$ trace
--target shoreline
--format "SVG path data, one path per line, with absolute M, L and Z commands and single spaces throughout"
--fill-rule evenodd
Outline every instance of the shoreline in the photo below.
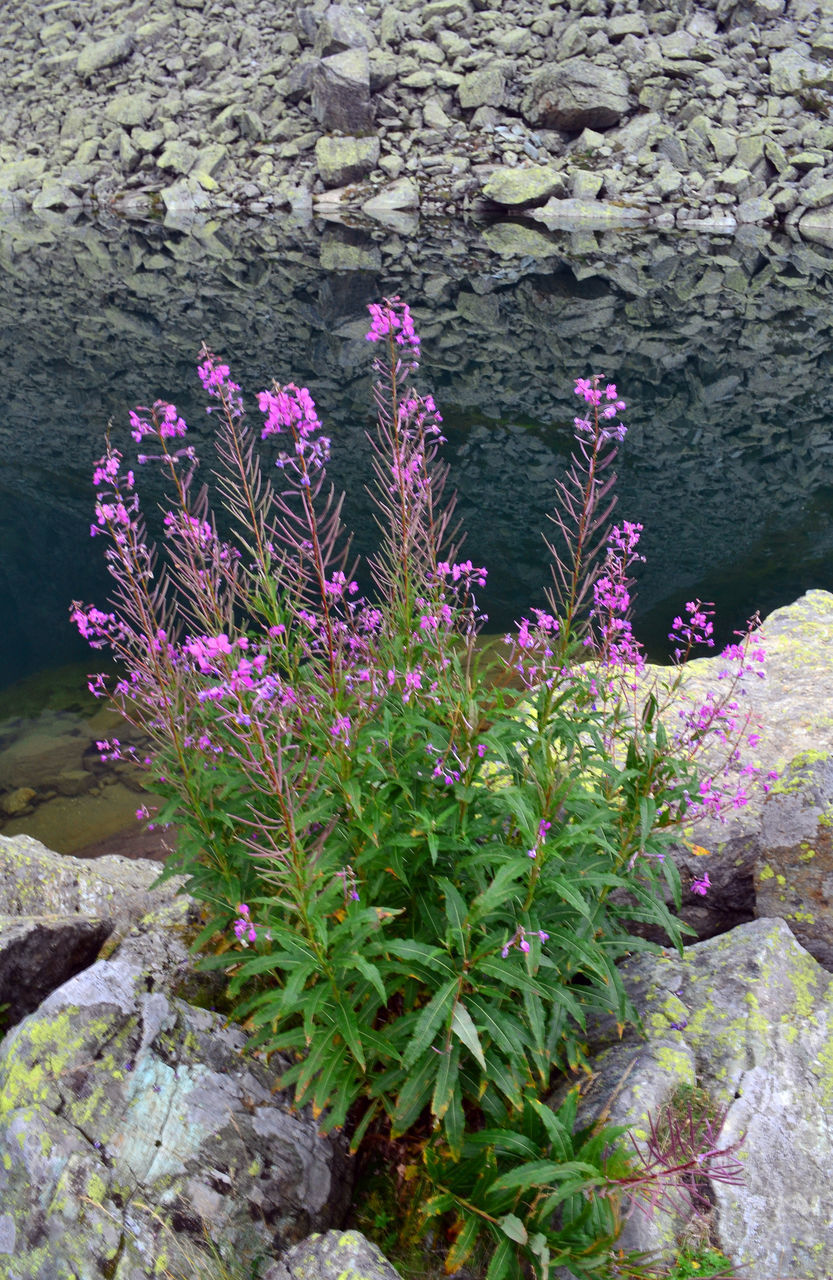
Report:
M 25 0 L 0 40 L 0 99 L 7 123 L 0 149 L 0 208 L 13 213 L 114 213 L 127 218 L 162 217 L 173 225 L 220 214 L 359 216 L 393 225 L 417 211 L 430 216 L 523 216 L 548 227 L 673 229 L 731 233 L 747 225 L 799 231 L 803 237 L 833 244 L 833 42 L 830 0 L 780 0 L 672 5 L 654 13 L 627 0 L 552 0 L 541 6 L 522 0 L 397 0 L 397 5 L 238 1 L 232 18 L 219 0 L 177 0 L 149 13 L 141 3 L 87 0 L 47 22 L 36 0 Z

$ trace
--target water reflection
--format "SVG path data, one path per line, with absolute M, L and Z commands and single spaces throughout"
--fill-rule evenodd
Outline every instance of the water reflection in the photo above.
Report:
M 411 299 L 425 341 L 424 381 L 445 411 L 458 512 L 469 532 L 465 553 L 491 569 L 485 606 L 497 631 L 540 598 L 549 571 L 541 533 L 570 441 L 572 378 L 595 370 L 615 379 L 628 402 L 629 438 L 621 460 L 620 515 L 646 524 L 638 629 L 655 654 L 663 651 L 668 618 L 692 595 L 718 602 L 725 636 L 753 610 L 787 602 L 809 586 L 831 586 L 833 399 L 829 378 L 833 317 L 829 250 L 753 232 L 743 241 L 580 234 L 549 235 L 521 224 L 422 226 L 411 238 L 336 225 L 226 224 L 202 227 L 192 236 L 159 227 L 14 224 L 0 227 L 0 339 L 8 398 L 0 425 L 0 686 L 41 668 L 87 656 L 66 622 L 66 603 L 73 596 L 102 599 L 106 588 L 97 547 L 89 544 L 89 472 L 108 419 L 125 445 L 128 407 L 161 396 L 176 399 L 204 441 L 206 427 L 193 369 L 203 338 L 226 356 L 243 386 L 255 392 L 273 376 L 309 384 L 334 437 L 333 478 L 348 487 L 346 513 L 363 549 L 373 544 L 373 526 L 363 491 L 369 396 L 365 305 L 387 291 Z

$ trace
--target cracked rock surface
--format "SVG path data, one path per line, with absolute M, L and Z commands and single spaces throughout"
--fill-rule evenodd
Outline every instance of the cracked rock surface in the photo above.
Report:
M 143 1280 L 157 1273 L 161 1259 L 174 1267 L 204 1250 L 207 1226 L 213 1239 L 222 1238 L 244 1266 L 265 1253 L 276 1252 L 340 1220 L 349 1198 L 350 1178 L 340 1142 L 320 1136 L 311 1115 L 291 1112 L 287 1095 L 272 1092 L 276 1075 L 256 1060 L 240 1056 L 246 1037 L 217 1014 L 188 1005 L 154 986 L 143 967 L 119 956 L 98 962 L 56 990 L 0 1043 L 0 1269 L 13 1280 L 43 1280 L 70 1274 L 85 1280 Z

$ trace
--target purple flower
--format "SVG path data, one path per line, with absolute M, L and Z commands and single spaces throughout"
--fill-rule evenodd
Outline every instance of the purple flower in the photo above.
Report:
M 706 896 L 709 888 L 711 887 L 708 872 L 700 879 L 696 879 L 692 882 L 691 887 L 692 893 L 702 896 Z

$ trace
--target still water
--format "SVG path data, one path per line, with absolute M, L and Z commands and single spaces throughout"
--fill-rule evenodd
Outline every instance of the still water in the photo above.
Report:
M 654 657 L 663 657 L 668 621 L 687 598 L 715 600 L 723 638 L 758 608 L 763 614 L 813 586 L 833 587 L 833 250 L 751 230 L 748 239 L 582 233 L 549 235 L 516 222 L 471 226 L 419 223 L 404 216 L 396 228 L 353 228 L 327 223 L 213 223 L 186 233 L 157 225 L 9 222 L 0 227 L 0 344 L 5 387 L 0 439 L 0 688 L 47 669 L 91 660 L 67 622 L 67 604 L 74 597 L 102 602 L 107 594 L 99 544 L 89 541 L 91 468 L 107 427 L 128 453 L 127 410 L 160 397 L 176 401 L 206 451 L 209 431 L 194 366 L 203 339 L 229 362 L 235 377 L 251 395 L 275 378 L 309 386 L 333 438 L 332 478 L 347 489 L 346 512 L 361 551 L 373 546 L 373 524 L 364 492 L 369 396 L 366 304 L 394 292 L 410 302 L 423 338 L 422 390 L 432 390 L 444 415 L 457 513 L 468 532 L 464 553 L 490 569 L 483 603 L 497 632 L 540 600 L 549 569 L 541 535 L 570 446 L 574 377 L 598 372 L 615 381 L 628 404 L 629 435 L 621 454 L 618 515 L 645 525 L 636 629 Z

